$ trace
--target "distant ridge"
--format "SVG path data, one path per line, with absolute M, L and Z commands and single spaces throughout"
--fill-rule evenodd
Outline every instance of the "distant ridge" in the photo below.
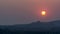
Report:
M 39 21 L 33 22 L 29 24 L 22 24 L 9 26 L 0 26 L 0 29 L 6 29 L 6 28 L 10 30 L 18 30 L 31 31 L 52 31 L 50 30 L 56 31 L 60 31 L 59 27 L 60 29 L 60 20 L 55 20 L 57 21 L 47 22 L 49 23 L 44 22 L 44 23 Z

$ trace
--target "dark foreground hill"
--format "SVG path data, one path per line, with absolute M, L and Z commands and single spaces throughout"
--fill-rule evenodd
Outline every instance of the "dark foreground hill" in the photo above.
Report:
M 38 22 L 33 22 L 30 24 L 26 24 L 14 25 L 4 26 L 0 26 L 0 34 L 60 34 L 60 20 L 56 20 L 58 21 L 47 22 L 43 22 L 37 21 Z

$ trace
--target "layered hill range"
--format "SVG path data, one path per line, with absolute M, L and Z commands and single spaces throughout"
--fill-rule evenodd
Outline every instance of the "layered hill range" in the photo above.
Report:
M 58 21 L 46 22 L 40 22 L 40 21 L 29 23 L 31 24 L 23 24 L 11 25 L 5 26 L 7 25 L 0 25 L 0 29 L 4 29 L 3 30 L 5 29 L 13 31 L 17 30 L 20 31 L 18 30 L 23 31 L 60 31 L 60 20 L 56 20 Z

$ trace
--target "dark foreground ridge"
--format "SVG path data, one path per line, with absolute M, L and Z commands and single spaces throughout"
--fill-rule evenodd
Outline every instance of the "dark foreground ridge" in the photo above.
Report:
M 38 22 L 33 22 L 30 24 L 24 24 L 16 25 L 4 26 L 0 26 L 0 34 L 60 34 L 60 20 L 56 20 L 58 21 L 47 22 L 49 23 L 45 22 L 43 22 L 37 21 Z

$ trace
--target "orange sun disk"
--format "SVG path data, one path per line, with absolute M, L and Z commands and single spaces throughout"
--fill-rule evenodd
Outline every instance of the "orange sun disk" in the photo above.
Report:
M 46 15 L 46 11 L 43 10 L 41 13 L 43 17 L 44 16 Z

